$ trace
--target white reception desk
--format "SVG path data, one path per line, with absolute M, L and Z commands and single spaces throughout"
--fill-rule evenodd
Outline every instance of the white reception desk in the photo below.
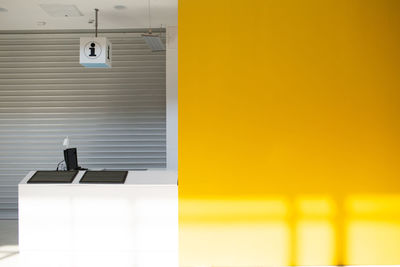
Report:
M 31 171 L 19 184 L 19 243 L 21 266 L 82 267 L 100 266 L 127 267 L 178 267 L 178 205 L 177 172 L 149 170 L 147 171 L 129 171 L 124 184 L 80 184 L 79 181 L 86 171 L 79 171 L 72 184 L 31 184 L 26 182 L 36 173 Z

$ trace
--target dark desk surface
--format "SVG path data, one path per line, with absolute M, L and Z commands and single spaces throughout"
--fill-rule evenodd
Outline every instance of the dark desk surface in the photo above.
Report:
M 79 171 L 37 171 L 29 180 L 27 183 L 50 183 L 48 184 L 55 183 L 72 183 L 78 172 Z
M 124 184 L 128 173 L 128 171 L 86 171 L 79 183 L 96 183 L 100 184 L 105 183 L 110 184 L 108 183 L 115 184 Z

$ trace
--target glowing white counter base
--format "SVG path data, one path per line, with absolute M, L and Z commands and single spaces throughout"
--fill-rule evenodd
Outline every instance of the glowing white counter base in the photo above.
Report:
M 72 184 L 30 184 L 26 183 L 35 172 L 31 172 L 19 183 L 19 243 L 21 266 L 82 267 L 100 266 L 127 267 L 178 267 L 178 203 L 177 176 L 176 172 L 160 171 L 129 171 L 125 184 L 79 184 L 80 179 L 85 172 L 81 170 Z

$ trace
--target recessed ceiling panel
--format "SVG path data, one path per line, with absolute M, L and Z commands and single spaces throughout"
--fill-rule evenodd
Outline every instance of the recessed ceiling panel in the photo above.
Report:
M 121 1 L 99 0 L 93 1 L 71 0 L 66 1 L 54 0 L 0 0 L 0 8 L 4 9 L 0 17 L 0 31 L 25 30 L 94 30 L 94 23 L 89 23 L 89 21 L 94 21 L 95 15 L 94 9 L 98 8 L 99 30 L 106 29 L 143 29 L 149 27 L 148 8 L 148 0 L 127 0 Z M 151 0 L 151 24 L 153 28 L 172 26 L 177 26 L 177 0 Z
M 83 15 L 75 5 L 55 4 L 40 4 L 40 7 L 48 14 L 53 17 L 76 17 L 83 16 Z

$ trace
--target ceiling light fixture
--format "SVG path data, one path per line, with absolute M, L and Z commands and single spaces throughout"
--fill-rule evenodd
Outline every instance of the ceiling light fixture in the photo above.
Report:
M 151 13 L 150 0 L 148 0 L 148 12 L 149 26 L 148 33 L 142 34 L 142 36 L 147 44 L 153 52 L 160 51 L 165 51 L 165 45 L 163 44 L 159 35 L 155 34 L 152 33 L 151 22 Z
M 123 5 L 116 5 L 115 4 L 114 9 L 118 10 L 122 10 L 127 9 L 127 7 Z

